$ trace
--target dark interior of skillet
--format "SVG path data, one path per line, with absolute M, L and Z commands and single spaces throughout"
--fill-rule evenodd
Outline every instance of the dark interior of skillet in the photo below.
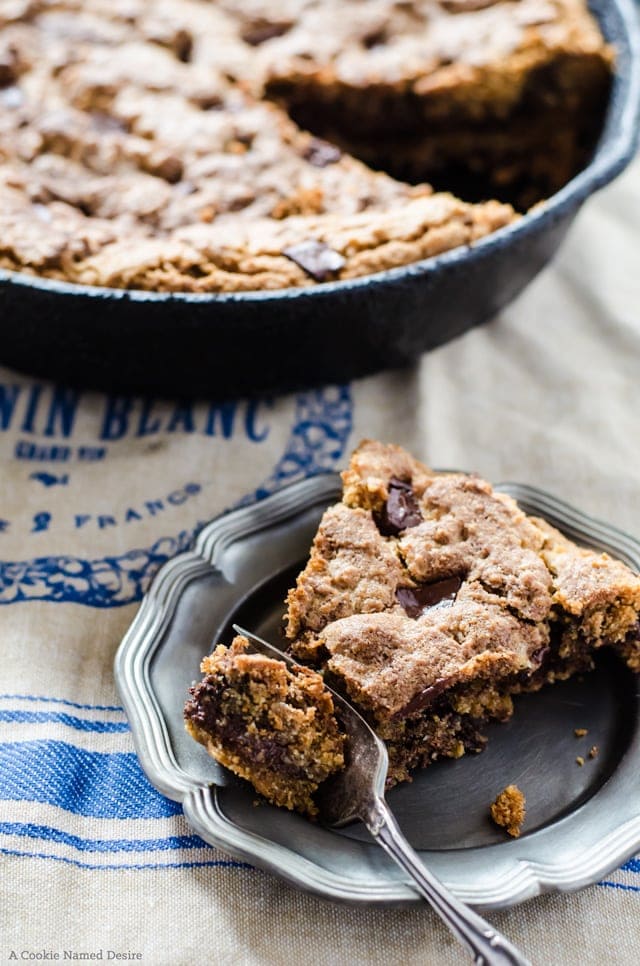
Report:
M 348 105 L 332 104 L 328 113 L 322 104 L 302 97 L 296 100 L 288 90 L 282 97 L 274 96 L 299 125 L 326 139 L 375 169 L 384 171 L 399 180 L 416 184 L 427 182 L 437 191 L 451 192 L 466 201 L 477 202 L 495 199 L 511 204 L 521 213 L 555 193 L 590 163 L 602 132 L 611 89 L 611 79 L 603 64 L 590 80 L 590 88 L 583 93 L 581 107 L 564 107 L 562 59 L 558 63 L 533 70 L 525 85 L 517 106 L 506 119 L 457 120 L 449 118 L 438 126 L 419 118 L 419 98 L 412 106 L 411 95 L 395 95 L 376 112 L 373 126 L 358 138 L 351 132 L 359 117 Z

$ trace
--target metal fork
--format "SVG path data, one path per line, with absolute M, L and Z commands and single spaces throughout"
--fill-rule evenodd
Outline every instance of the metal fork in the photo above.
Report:
M 327 826 L 337 828 L 359 819 L 364 823 L 373 837 L 411 878 L 414 888 L 432 907 L 460 942 L 466 946 L 479 966 L 530 966 L 529 961 L 497 930 L 453 895 L 424 865 L 401 831 L 384 797 L 384 790 L 388 767 L 388 758 L 385 746 L 361 715 L 338 693 L 327 686 L 333 697 L 336 716 L 347 736 L 345 768 L 322 784 L 315 797 L 322 823 Z M 234 624 L 233 629 L 251 642 L 257 651 L 295 666 L 296 662 L 288 655 L 253 633 Z

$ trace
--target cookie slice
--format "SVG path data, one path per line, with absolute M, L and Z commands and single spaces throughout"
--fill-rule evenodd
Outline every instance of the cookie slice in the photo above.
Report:
M 294 656 L 330 673 L 388 744 L 391 781 L 408 779 L 411 770 L 441 757 L 455 757 L 484 747 L 483 727 L 489 720 L 506 720 L 513 712 L 512 695 L 591 669 L 595 652 L 604 645 L 613 647 L 634 671 L 640 669 L 640 579 L 624 563 L 576 545 L 544 521 L 526 515 L 509 496 L 495 492 L 487 482 L 473 475 L 433 472 L 400 448 L 369 441 L 357 448 L 345 473 L 343 501 L 325 511 L 307 564 L 288 596 L 287 633 Z

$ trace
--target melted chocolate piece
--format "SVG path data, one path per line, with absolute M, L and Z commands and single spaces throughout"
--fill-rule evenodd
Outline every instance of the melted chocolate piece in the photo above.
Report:
M 539 667 L 546 660 L 552 649 L 548 646 L 544 646 L 535 650 L 531 655 L 531 660 L 533 664 Z
M 267 767 L 295 779 L 303 779 L 308 776 L 308 769 L 301 765 L 296 764 L 291 760 L 286 742 L 281 742 L 267 734 L 253 733 L 248 731 L 249 720 L 246 714 L 223 707 L 226 685 L 224 681 L 212 676 L 208 676 L 203 680 L 189 689 L 192 699 L 186 703 L 184 711 L 185 719 L 192 721 L 196 726 L 216 737 L 220 745 L 232 750 L 247 762 Z M 257 719 L 258 728 L 262 727 L 261 721 Z
M 418 618 L 427 610 L 434 607 L 444 607 L 451 606 L 462 583 L 462 577 L 454 576 L 430 583 L 420 585 L 414 588 L 404 587 L 396 589 L 396 598 L 410 618 Z
M 178 157 L 169 155 L 159 164 L 155 167 L 154 172 L 158 177 L 162 178 L 171 184 L 176 184 L 181 180 L 183 172 L 183 166 L 182 162 Z
M 193 51 L 193 37 L 188 30 L 182 28 L 178 30 L 173 39 L 172 48 L 178 60 L 184 63 L 188 63 L 191 59 Z
M 393 477 L 389 480 L 388 491 L 388 498 L 376 520 L 379 530 L 383 536 L 397 536 L 404 530 L 417 525 L 423 520 L 415 493 L 409 482 Z
M 247 733 L 247 722 L 244 718 L 242 722 L 243 731 L 242 735 L 234 734 L 226 728 L 219 729 L 219 737 L 222 743 L 226 743 L 250 764 L 266 767 L 294 779 L 304 779 L 308 777 L 308 771 L 305 766 L 296 764 L 291 760 L 288 747 L 265 735 L 252 735 Z
M 338 147 L 328 142 L 318 138 L 313 138 L 304 152 L 304 158 L 311 164 L 316 167 L 323 168 L 331 164 L 337 163 L 343 155 Z
M 442 0 L 442 4 L 447 11 L 451 13 L 464 13 L 479 10 L 494 5 L 495 0 Z
M 192 699 L 187 702 L 184 709 L 184 717 L 191 720 L 198 725 L 210 729 L 214 726 L 216 721 L 222 693 L 222 685 L 215 678 L 209 676 L 189 689 Z
M 16 59 L 10 50 L 0 53 L 0 87 L 5 87 L 11 85 L 17 78 Z
M 638 622 L 632 626 L 627 633 L 624 643 L 634 643 L 640 640 L 640 622 Z
M 432 685 L 417 693 L 401 710 L 396 713 L 394 717 L 399 718 L 403 718 L 423 710 L 430 706 L 440 694 L 450 686 L 453 681 L 453 678 L 443 678 L 438 680 Z
M 382 46 L 389 42 L 389 34 L 385 27 L 375 29 L 362 38 L 362 45 L 367 49 L 371 49 L 375 47 Z
M 252 46 L 258 46 L 267 41 L 285 35 L 291 28 L 293 22 L 287 21 L 271 21 L 261 18 L 257 18 L 246 26 L 241 35 L 243 40 L 248 44 Z
M 313 239 L 283 249 L 282 254 L 291 260 L 316 281 L 320 282 L 330 280 L 345 265 L 346 261 L 340 253 L 332 249 L 323 242 Z

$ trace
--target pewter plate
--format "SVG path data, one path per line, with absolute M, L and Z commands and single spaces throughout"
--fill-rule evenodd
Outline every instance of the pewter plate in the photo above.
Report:
M 194 550 L 171 559 L 159 572 L 117 654 L 114 671 L 142 767 L 155 788 L 182 804 L 187 821 L 203 839 L 232 855 L 281 876 L 294 885 L 331 899 L 373 903 L 418 901 L 415 892 L 361 825 L 337 831 L 325 830 L 292 813 L 264 804 L 256 808 L 254 789 L 218 765 L 184 732 L 182 710 L 190 684 L 199 677 L 199 663 L 215 642 L 230 642 L 234 621 L 277 643 L 286 591 L 303 565 L 323 510 L 340 496 L 339 477 L 321 476 L 296 484 L 257 504 L 219 517 L 201 531 Z M 574 890 L 596 881 L 640 849 L 640 684 L 615 656 L 602 653 L 594 673 L 516 699 L 516 711 L 511 722 L 488 726 L 489 745 L 481 755 L 438 763 L 419 774 L 413 782 L 393 789 L 387 797 L 405 834 L 435 874 L 461 899 L 483 909 L 506 907 L 543 892 Z M 533 487 L 506 482 L 495 488 L 514 497 L 525 511 L 541 516 L 582 544 L 607 551 L 640 572 L 640 543 L 616 529 L 596 521 Z M 527 796 L 527 819 L 520 839 L 509 840 L 488 820 L 488 806 L 503 786 L 516 783 Z M 576 739 L 574 728 L 588 728 L 588 737 Z M 586 756 L 594 743 L 600 750 L 595 760 Z M 587 758 L 583 768 L 576 764 L 578 754 Z

